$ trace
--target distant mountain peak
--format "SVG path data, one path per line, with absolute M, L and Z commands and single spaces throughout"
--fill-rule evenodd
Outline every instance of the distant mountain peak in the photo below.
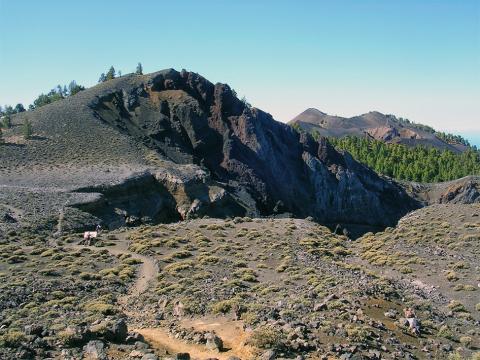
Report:
M 307 131 L 317 131 L 323 136 L 340 138 L 346 136 L 353 136 L 364 137 L 367 133 L 374 139 L 386 142 L 399 143 L 409 146 L 415 146 L 419 145 L 424 146 L 450 150 L 456 154 L 465 150 L 465 146 L 452 144 L 446 142 L 441 139 L 432 131 L 427 131 L 418 125 L 399 121 L 394 115 L 384 114 L 378 111 L 373 111 L 349 118 L 333 115 L 329 115 L 315 108 L 308 108 L 288 123 L 293 124 L 297 124 Z
M 327 113 L 323 112 L 320 110 L 316 108 L 309 108 L 305 110 L 304 113 L 314 113 L 322 115 L 328 115 Z

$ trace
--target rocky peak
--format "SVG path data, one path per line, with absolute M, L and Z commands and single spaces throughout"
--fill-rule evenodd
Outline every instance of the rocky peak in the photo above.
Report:
M 42 151 L 45 157 L 56 156 L 68 146 L 79 145 L 70 151 L 76 158 L 99 162 L 105 157 L 115 164 L 108 172 L 110 178 L 122 173 L 126 163 L 141 174 L 143 178 L 108 191 L 110 185 L 98 186 L 95 179 L 101 176 L 95 173 L 89 178 L 82 177 L 82 189 L 101 192 L 103 197 L 91 206 L 81 205 L 85 211 L 92 211 L 106 222 L 119 225 L 123 219 L 114 213 L 129 214 L 131 218 L 164 219 L 166 213 L 170 219 L 200 216 L 273 215 L 281 211 L 300 217 L 310 216 L 321 223 L 334 226 L 341 224 L 381 227 L 394 225 L 401 216 L 419 206 L 399 186 L 380 177 L 345 154 L 339 153 L 323 138 L 317 141 L 307 134 L 299 134 L 291 126 L 276 121 L 267 113 L 247 105 L 239 99 L 227 84 L 213 84 L 196 73 L 169 69 L 146 75 L 130 75 L 102 83 L 70 98 L 34 111 L 29 116 L 40 134 L 51 138 Z M 67 174 L 69 184 L 76 183 L 82 171 L 78 162 Z M 41 147 L 44 143 L 38 142 L 31 145 Z M 135 199 L 136 207 L 128 198 Z M 25 151 L 13 148 L 9 151 Z
M 311 216 L 325 223 L 363 223 L 378 226 L 392 225 L 402 214 L 417 206 L 406 194 L 370 171 L 356 172 L 362 167 L 358 164 L 353 167 L 348 165 L 343 155 L 335 150 L 324 137 L 316 142 L 310 135 L 303 133 L 299 134 L 287 125 L 277 122 L 268 114 L 258 109 L 251 109 L 238 99 L 227 84 L 212 84 L 198 74 L 184 71 L 178 73 L 172 69 L 147 76 L 146 96 L 139 96 L 134 102 L 138 108 L 128 120 L 130 124 L 137 124 L 131 135 L 137 134 L 138 140 L 155 149 L 173 161 L 190 162 L 206 166 L 216 181 L 226 183 L 233 193 L 242 189 L 253 198 L 260 213 L 264 215 L 272 214 L 276 204 L 280 201 L 288 211 L 298 216 Z M 379 216 L 366 216 L 362 210 L 366 206 Z M 122 121 L 123 109 L 116 108 L 116 119 Z M 135 86 L 127 92 L 135 95 L 141 93 Z M 157 102 L 170 111 L 155 110 Z M 366 187 L 365 183 L 377 183 L 377 189 Z M 107 119 L 110 114 L 99 112 L 99 118 Z

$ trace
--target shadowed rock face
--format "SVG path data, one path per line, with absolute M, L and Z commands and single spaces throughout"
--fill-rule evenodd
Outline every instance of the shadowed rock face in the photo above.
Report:
M 289 126 L 276 121 L 268 114 L 258 109 L 250 108 L 237 98 L 227 84 L 214 85 L 195 73 L 167 70 L 145 77 L 143 82 L 136 82 L 131 86 L 119 88 L 112 87 L 110 91 L 94 100 L 90 105 L 99 119 L 128 134 L 173 162 L 181 164 L 195 163 L 203 168 L 230 193 L 246 192 L 254 201 L 257 214 L 269 215 L 279 212 L 289 212 L 302 217 L 311 216 L 323 223 L 339 223 L 384 226 L 391 226 L 405 213 L 418 206 L 397 184 L 385 180 L 355 161 L 347 154 L 338 153 L 324 138 L 317 142 L 307 135 L 300 135 Z
M 275 121 L 269 114 L 244 104 L 227 85 L 211 83 L 197 74 L 185 71 L 165 70 L 152 74 L 139 76 L 129 75 L 100 84 L 67 99 L 43 107 L 28 114 L 36 132 L 43 140 L 29 141 L 19 146 L 7 146 L 2 156 L 6 170 L 0 181 L 14 196 L 18 186 L 50 189 L 50 193 L 59 192 L 85 196 L 55 203 L 45 201 L 44 214 L 51 207 L 56 214 L 65 206 L 73 206 L 93 214 L 113 227 L 120 226 L 129 218 L 151 221 L 167 221 L 204 216 L 253 216 L 289 213 L 299 217 L 311 216 L 319 222 L 334 226 L 338 224 L 380 227 L 391 226 L 406 213 L 420 205 L 394 182 L 384 179 L 352 159 L 350 155 L 339 153 L 324 138 L 317 142 L 310 135 L 298 133 L 288 125 Z M 37 169 L 46 159 L 49 165 L 47 171 Z M 13 118 L 20 125 L 25 113 Z

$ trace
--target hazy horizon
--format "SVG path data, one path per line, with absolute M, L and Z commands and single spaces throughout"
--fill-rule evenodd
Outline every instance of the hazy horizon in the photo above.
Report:
M 30 1 L 15 2 L 0 0 L 0 105 L 22 103 L 27 106 L 41 93 L 45 93 L 58 84 L 67 84 L 72 80 L 89 87 L 95 85 L 100 74 L 112 65 L 124 73 L 132 72 L 139 60 L 147 73 L 170 67 L 198 72 L 211 81 L 227 83 L 256 107 L 272 114 L 276 120 L 287 122 L 307 108 L 313 107 L 330 114 L 348 117 L 376 110 L 428 125 L 438 130 L 464 135 L 475 144 L 480 145 L 480 26 L 480 4 L 476 1 L 453 2 L 447 1 L 426 2 L 406 1 L 399 3 L 377 1 L 301 2 L 273 1 L 233 3 L 215 0 L 200 3 L 195 1 L 159 2 L 148 1 L 137 4 L 125 1 L 66 3 L 58 0 L 45 3 Z

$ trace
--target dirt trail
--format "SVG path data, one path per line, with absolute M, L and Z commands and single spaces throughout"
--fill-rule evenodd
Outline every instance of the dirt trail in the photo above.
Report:
M 254 358 L 254 351 L 252 347 L 245 344 L 246 340 L 249 338 L 249 334 L 243 330 L 243 326 L 241 322 L 223 318 L 205 318 L 201 319 L 187 319 L 182 321 L 182 326 L 186 328 L 194 328 L 199 331 L 215 331 L 218 336 L 223 340 L 225 351 L 220 352 L 208 350 L 204 345 L 200 345 L 190 344 L 180 340 L 170 337 L 166 329 L 160 328 L 148 328 L 130 329 L 143 335 L 146 340 L 155 348 L 172 353 L 189 353 L 193 359 L 200 358 L 217 358 L 221 360 L 227 359 L 231 356 L 235 356 L 246 360 Z M 129 251 L 127 238 L 128 232 L 116 233 L 117 238 L 115 245 L 102 247 L 88 246 L 74 244 L 67 246 L 73 249 L 80 250 L 86 248 L 96 251 L 105 249 L 111 254 L 115 256 L 123 254 L 128 254 L 133 258 L 143 261 L 138 270 L 136 279 L 129 289 L 128 293 L 117 300 L 122 308 L 123 312 L 130 317 L 135 318 L 137 314 L 128 310 L 127 306 L 131 301 L 129 300 L 137 297 L 147 290 L 150 282 L 156 277 L 159 271 L 157 263 L 150 257 Z
M 133 258 L 142 261 L 138 270 L 136 279 L 129 289 L 128 293 L 117 300 L 122 305 L 127 304 L 130 298 L 135 298 L 147 290 L 150 281 L 153 280 L 158 273 L 158 266 L 155 261 L 151 258 L 128 250 L 128 242 L 126 238 L 129 233 L 125 232 L 123 233 L 116 234 L 118 239 L 114 246 L 107 246 L 100 248 L 93 246 L 85 246 L 76 244 L 69 246 L 74 249 L 79 249 L 88 248 L 94 250 L 106 249 L 110 253 L 115 256 L 123 254 L 128 254 Z
M 155 347 L 163 349 L 171 353 L 179 353 L 184 352 L 189 353 L 192 359 L 216 358 L 220 360 L 227 359 L 232 356 L 235 356 L 245 360 L 252 359 L 256 356 L 254 350 L 251 346 L 245 344 L 250 335 L 244 331 L 242 323 L 238 321 L 234 321 L 223 318 L 203 318 L 201 319 L 186 319 L 181 322 L 181 325 L 186 328 L 193 328 L 198 331 L 213 331 L 223 340 L 225 351 L 220 352 L 208 350 L 205 345 L 191 344 L 171 337 L 165 329 L 157 328 L 153 328 L 135 329 L 134 331 L 138 332 L 143 335 L 145 339 Z

